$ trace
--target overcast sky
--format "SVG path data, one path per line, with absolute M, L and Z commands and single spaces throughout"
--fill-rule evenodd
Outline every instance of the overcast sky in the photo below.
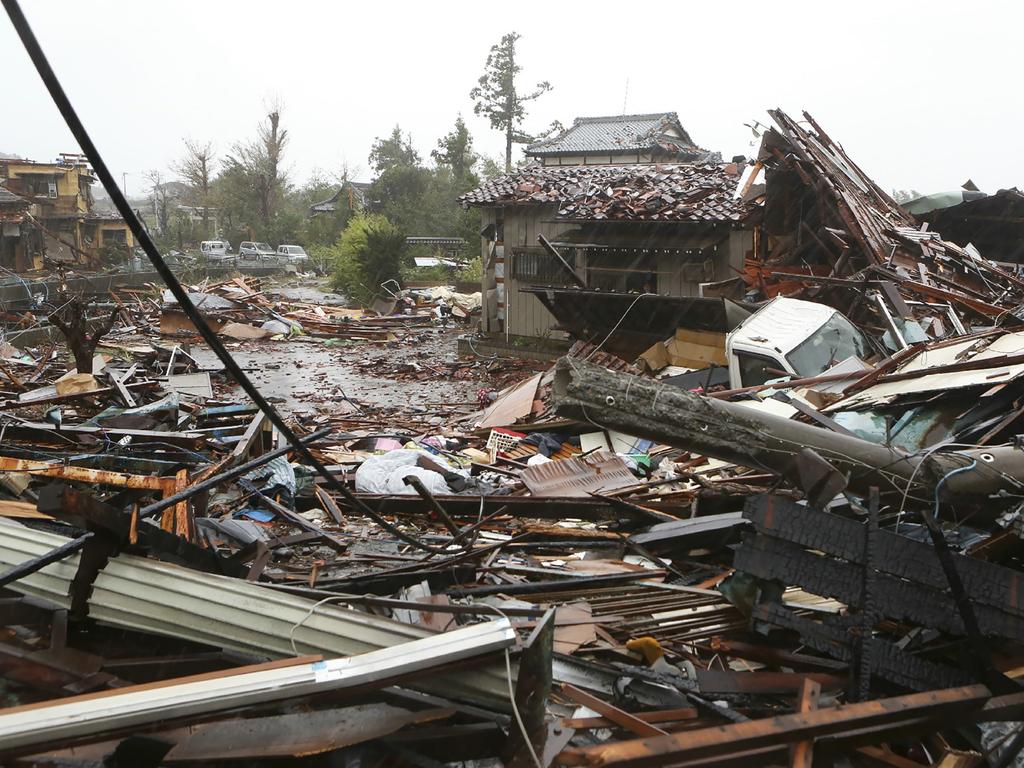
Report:
M 726 156 L 753 153 L 750 121 L 769 122 L 764 110 L 778 106 L 794 115 L 805 109 L 885 188 L 916 188 L 924 193 L 952 189 L 970 177 L 985 191 L 1024 184 L 1024 159 L 1019 149 L 1024 110 L 1018 82 L 1024 2 L 923 2 L 728 2 L 705 0 L 656 5 L 618 2 L 358 2 L 174 0 L 22 0 L 23 7 L 63 84 L 111 169 L 126 176 L 129 194 L 139 194 L 148 168 L 165 169 L 180 153 L 183 137 L 213 141 L 220 150 L 252 135 L 268 104 L 279 98 L 291 139 L 288 155 L 294 181 L 303 182 L 315 169 L 335 173 L 345 164 L 367 180 L 370 142 L 400 123 L 424 158 L 462 112 L 479 150 L 500 157 L 504 140 L 474 113 L 468 93 L 480 75 L 490 46 L 509 30 L 520 31 L 521 85 L 548 79 L 555 89 L 533 104 L 526 128 L 537 132 L 556 118 L 567 124 L 576 116 L 676 111 L 696 143 Z M 0 151 L 45 160 L 76 148 L 6 18 L 0 18 L 0 69 L 5 77 Z

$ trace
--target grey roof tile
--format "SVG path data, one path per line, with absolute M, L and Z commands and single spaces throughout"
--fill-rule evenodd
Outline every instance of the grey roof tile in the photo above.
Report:
M 557 136 L 527 147 L 526 154 L 537 157 L 572 154 L 639 151 L 651 151 L 686 152 L 690 150 L 702 152 L 692 141 L 680 123 L 676 112 L 663 113 L 577 118 L 572 125 Z M 672 127 L 681 135 L 667 136 L 665 130 Z
M 733 196 L 740 178 L 739 169 L 733 164 L 651 164 L 616 166 L 527 166 L 494 179 L 458 199 L 463 206 L 557 204 L 559 218 L 582 220 L 620 220 L 698 222 L 737 222 L 746 219 L 758 206 L 757 202 L 739 200 Z

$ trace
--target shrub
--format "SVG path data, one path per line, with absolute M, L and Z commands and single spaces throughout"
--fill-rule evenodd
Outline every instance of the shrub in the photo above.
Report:
M 400 279 L 402 263 L 405 250 L 405 237 L 396 226 L 381 214 L 360 214 L 349 221 L 332 251 L 334 268 L 333 287 L 345 293 L 351 302 L 367 305 L 377 296 L 385 293 L 381 288 L 381 284 L 387 281 Z

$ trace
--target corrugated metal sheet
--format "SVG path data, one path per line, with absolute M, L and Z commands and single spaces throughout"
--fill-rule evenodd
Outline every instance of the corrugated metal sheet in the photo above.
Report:
M 1015 356 L 1024 353 L 1024 331 L 999 336 L 986 347 L 975 338 L 946 346 L 923 350 L 899 366 L 893 374 L 923 372 L 919 378 L 878 383 L 832 406 L 829 411 L 848 410 L 876 403 L 887 402 L 900 395 L 944 391 L 977 386 L 1002 384 L 1024 375 L 1024 363 L 959 371 L 930 374 L 923 373 L 931 368 Z
M 521 472 L 521 479 L 534 496 L 586 496 L 592 492 L 605 492 L 635 484 L 637 480 L 620 457 L 609 451 L 601 450 L 584 457 L 550 462 L 528 467 Z
M 249 582 L 190 570 L 174 565 L 129 555 L 113 557 L 95 581 L 89 604 L 91 618 L 111 624 L 269 657 L 293 656 L 291 636 L 298 653 L 320 653 L 330 657 L 356 655 L 431 635 L 430 630 L 327 604 L 312 610 L 316 602 Z M 449 697 L 480 702 L 501 709 L 507 708 L 507 690 L 503 665 L 501 669 L 468 671 L 418 683 L 415 687 Z M 65 537 L 34 530 L 0 518 L 0 569 L 5 569 L 45 553 L 68 541 Z M 69 590 L 78 566 L 78 554 L 9 585 L 9 589 L 70 608 Z

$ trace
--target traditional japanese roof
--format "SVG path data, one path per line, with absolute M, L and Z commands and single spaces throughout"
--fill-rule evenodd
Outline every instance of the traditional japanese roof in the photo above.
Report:
M 371 185 L 370 183 L 350 181 L 341 186 L 329 199 L 311 205 L 310 209 L 312 213 L 323 213 L 334 212 L 337 208 L 338 201 L 346 188 L 352 189 L 360 205 L 365 207 L 366 201 L 366 195 Z
M 571 126 L 554 137 L 529 146 L 526 151 L 526 155 L 535 157 L 638 152 L 661 154 L 683 154 L 680 160 L 691 159 L 685 155 L 701 156 L 707 153 L 696 146 L 680 123 L 676 112 L 577 118 Z
M 581 220 L 619 220 L 697 222 L 736 222 L 745 220 L 758 204 L 734 197 L 741 172 L 735 164 L 673 165 L 652 164 L 617 166 L 527 166 L 494 179 L 458 198 L 463 207 L 507 205 L 558 204 L 558 218 Z

